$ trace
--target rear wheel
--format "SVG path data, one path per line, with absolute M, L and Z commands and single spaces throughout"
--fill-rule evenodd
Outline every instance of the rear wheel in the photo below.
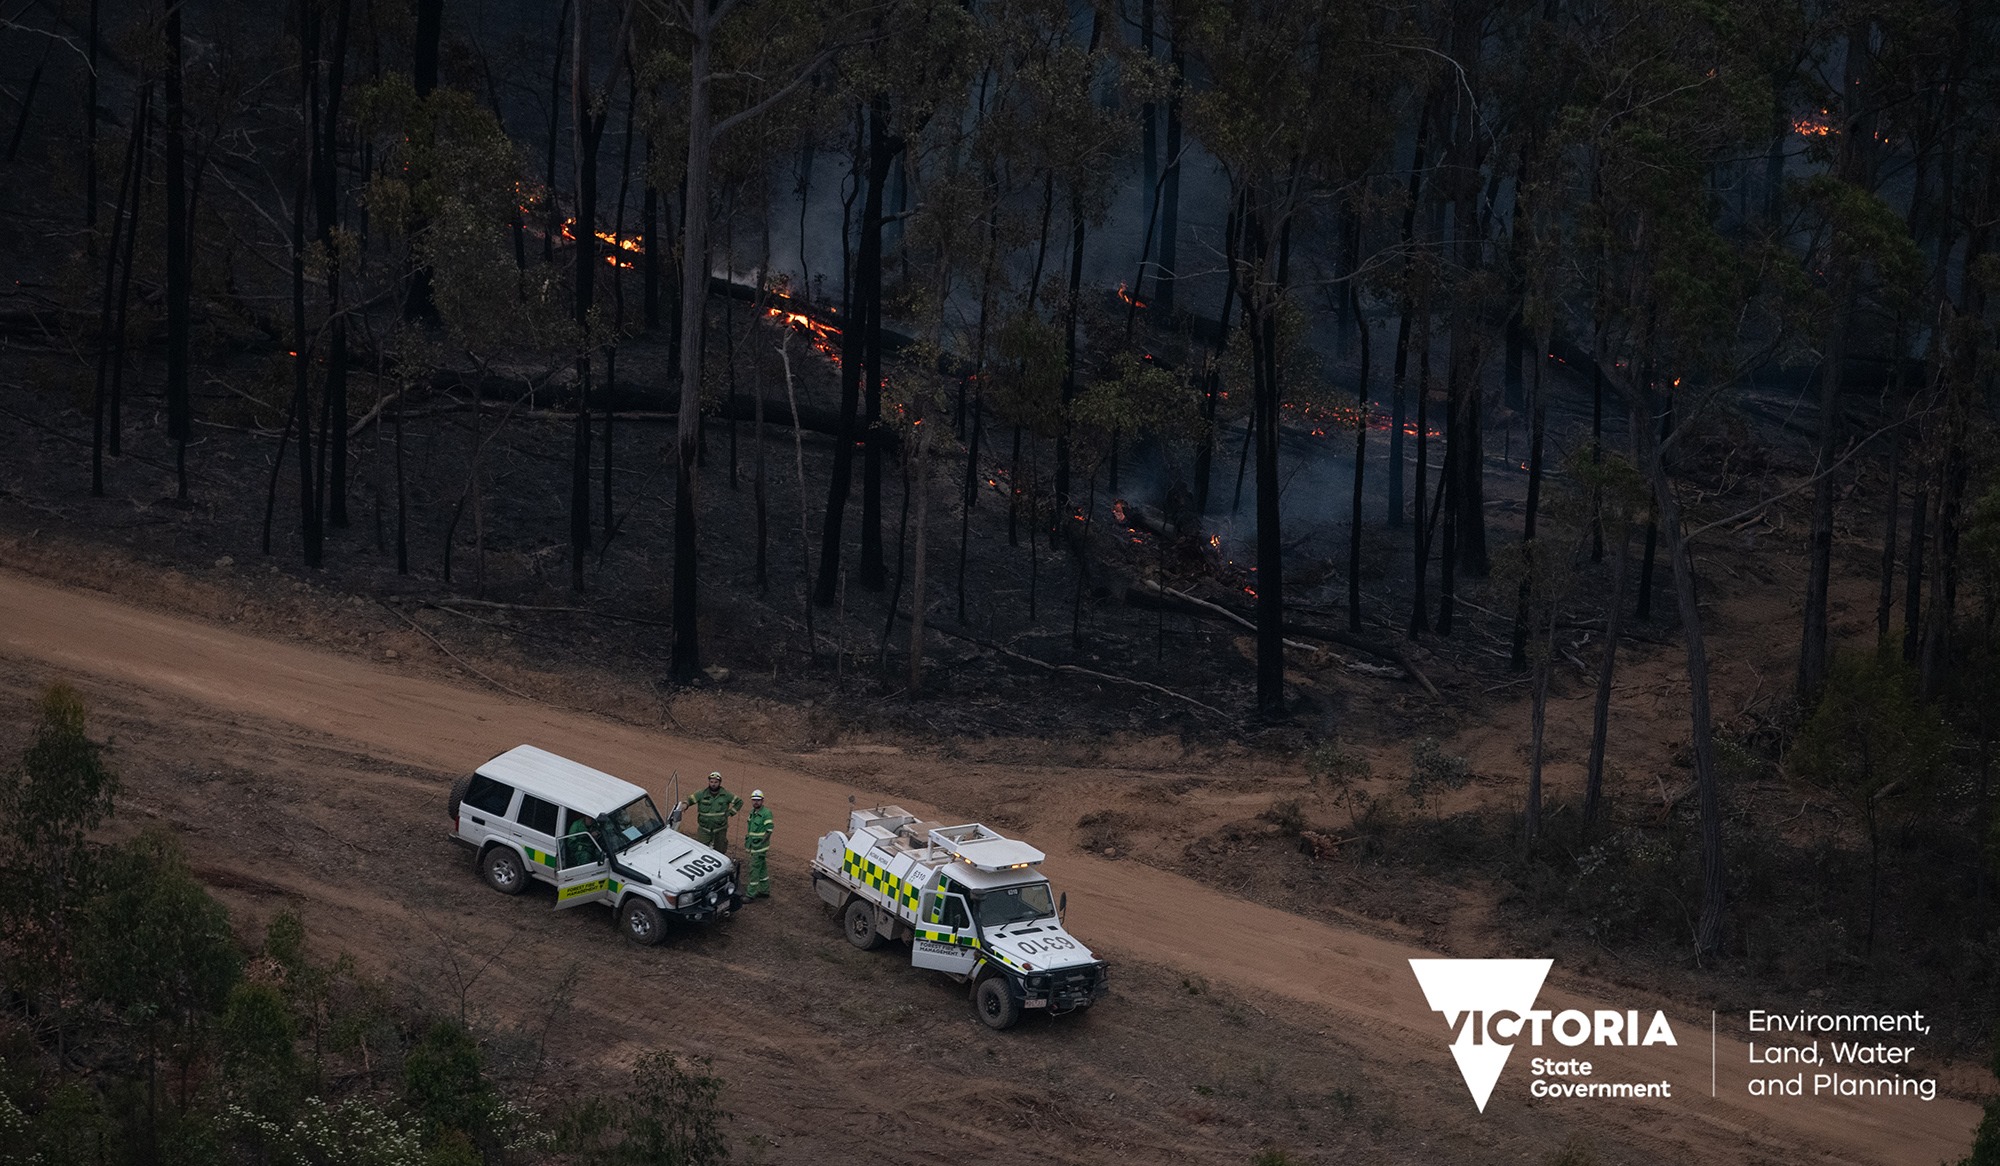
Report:
M 1018 1021 L 1021 1011 L 1021 1003 L 1004 976 L 995 975 L 983 980 L 975 990 L 974 1005 L 981 1021 L 992 1029 L 1003 1030 L 1011 1027 Z
M 507 846 L 495 846 L 488 851 L 481 863 L 482 874 L 486 882 L 495 890 L 508 895 L 518 895 L 525 889 L 528 881 L 519 855 Z
M 643 946 L 657 945 L 665 935 L 664 919 L 658 908 L 644 899 L 634 896 L 626 900 L 619 912 L 619 928 L 631 942 Z
M 876 927 L 873 906 L 861 898 L 853 898 L 849 903 L 844 916 L 844 929 L 847 937 L 854 946 L 862 950 L 873 950 L 881 945 L 882 939 Z

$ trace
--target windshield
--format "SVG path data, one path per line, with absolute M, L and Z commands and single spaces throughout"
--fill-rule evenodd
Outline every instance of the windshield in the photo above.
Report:
M 1055 915 L 1049 884 L 1042 882 L 987 891 L 975 900 L 975 910 L 979 924 L 986 929 Z
M 641 797 L 604 817 L 602 827 L 614 850 L 623 851 L 664 829 L 664 823 L 649 795 Z

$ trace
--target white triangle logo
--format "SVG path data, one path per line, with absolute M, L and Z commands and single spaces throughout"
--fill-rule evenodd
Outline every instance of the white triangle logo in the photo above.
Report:
M 1482 1112 L 1513 1049 L 1512 1043 L 1496 1043 L 1485 1026 L 1496 1013 L 1511 1013 L 1517 1020 L 1531 1011 L 1553 961 L 1548 959 L 1413 959 L 1408 960 L 1431 1009 L 1444 1015 L 1449 1030 L 1458 1033 L 1450 1048 L 1478 1109 Z

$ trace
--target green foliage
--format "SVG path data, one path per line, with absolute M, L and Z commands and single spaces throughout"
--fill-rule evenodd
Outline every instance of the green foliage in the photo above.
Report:
M 1420 807 L 1430 805 L 1442 791 L 1461 789 L 1469 778 L 1469 766 L 1464 756 L 1446 753 L 1437 738 L 1424 737 L 1410 746 L 1410 768 L 1407 786 L 1409 797 Z
M 1316 793 L 1323 791 L 1329 794 L 1333 803 L 1347 811 L 1351 825 L 1359 830 L 1364 820 L 1372 816 L 1375 801 L 1361 783 L 1373 776 L 1372 766 L 1365 755 L 1345 748 L 1337 743 L 1329 741 L 1316 744 L 1308 750 L 1304 760 L 1309 782 Z
M 86 838 L 112 811 L 119 783 L 103 757 L 103 749 L 86 734 L 86 707 L 75 690 L 60 682 L 47 688 L 38 703 L 39 722 L 20 763 L 0 775 L 0 861 L 24 876 L 11 881 L 8 894 L 0 897 L 0 937 L 12 951 L 0 978 L 32 995 L 52 987 L 66 976 L 78 910 L 94 876 L 94 856 Z
M 1185 377 L 1135 357 L 1120 361 L 1110 376 L 1100 376 L 1073 400 L 1070 414 L 1080 430 L 1107 438 L 1116 431 L 1130 438 L 1149 434 L 1171 439 L 1199 438 L 1203 424 L 1200 415 L 1201 396 Z
M 718 1105 L 723 1081 L 707 1072 L 706 1058 L 684 1067 L 670 1051 L 642 1053 L 635 1066 L 630 1086 L 618 1100 L 589 1097 L 555 1115 L 549 1123 L 554 1149 L 579 1163 L 628 1163 L 634 1166 L 707 1166 L 728 1161 L 730 1148 L 721 1130 L 730 1115 Z
M 218 1025 L 224 1077 L 230 1088 L 250 1110 L 262 1116 L 273 1117 L 286 1114 L 297 1088 L 298 1065 L 295 1048 L 296 1032 L 289 1005 L 280 992 L 270 984 L 246 981 L 238 984 L 231 992 Z
M 1937 713 L 1919 701 L 1914 677 L 1899 659 L 1857 654 L 1837 660 L 1815 710 L 1802 729 L 1787 760 L 1794 771 L 1833 790 L 1861 810 L 1872 821 L 1890 798 L 1908 804 L 1921 795 L 1945 764 L 1948 734 Z
M 150 830 L 108 855 L 103 889 L 86 907 L 87 934 L 79 937 L 78 952 L 88 986 L 100 998 L 140 1020 L 165 1019 L 180 1027 L 222 1008 L 241 973 L 243 959 L 235 944 L 226 908 L 209 895 L 192 874 L 177 840 L 162 830 Z
M 276 914 L 267 927 L 263 953 L 273 960 L 290 976 L 296 976 L 307 967 L 305 951 L 305 927 L 299 915 L 289 909 Z
M 118 780 L 102 759 L 102 748 L 86 734 L 86 708 L 79 694 L 67 684 L 57 683 L 45 690 L 38 705 L 39 721 L 36 732 L 18 767 L 9 770 L 0 784 L 0 822 L 4 822 L 5 838 L 19 857 L 38 861 L 50 852 L 71 852 L 81 849 L 87 836 L 112 812 Z
M 74 1082 L 61 1082 L 45 1089 L 40 1097 L 31 1096 L 34 1081 L 24 1075 L 18 1101 L 10 1088 L 0 1088 L 0 1166 L 58 1166 L 93 1161 L 109 1132 L 98 1098 L 87 1088 Z
M 403 1068 L 405 1099 L 433 1141 L 454 1129 L 480 1142 L 498 1142 L 503 1134 L 503 1106 L 484 1073 L 484 1058 L 475 1039 L 463 1026 L 452 1020 L 435 1020 L 406 1055 Z
M 523 161 L 493 114 L 468 93 L 443 87 L 420 99 L 406 76 L 392 73 L 354 93 L 358 128 L 376 147 L 377 168 L 361 195 L 375 230 L 393 237 L 406 235 L 417 257 L 432 269 L 434 303 L 452 339 L 462 346 L 567 348 L 575 339 L 567 300 L 554 268 L 539 268 L 525 280 L 516 267 L 507 230 L 517 214 L 528 213 L 549 196 L 522 183 Z
M 1798 184 L 1797 199 L 1831 228 L 1831 252 L 1843 263 L 1865 264 L 1873 269 L 1891 306 L 1901 309 L 1909 308 L 1925 277 L 1925 261 L 1910 233 L 1906 219 L 1880 195 L 1831 174 L 1817 174 Z
M 670 1051 L 642 1053 L 634 1068 L 632 1084 L 626 1093 L 625 1140 L 619 1160 L 647 1166 L 706 1166 L 727 1161 L 730 1153 L 722 1128 L 730 1115 L 718 1104 L 723 1081 L 708 1072 L 709 1062 L 703 1057 L 685 1068 Z

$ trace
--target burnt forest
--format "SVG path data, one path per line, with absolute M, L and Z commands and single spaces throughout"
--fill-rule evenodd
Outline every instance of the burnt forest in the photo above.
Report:
M 789 940 L 743 938 L 734 957 L 675 940 L 716 977 L 838 938 L 803 887 L 812 840 L 847 812 L 828 786 L 824 823 L 786 772 L 1018 832 L 1070 860 L 1069 897 L 1090 904 L 1089 870 L 1288 915 L 1337 933 L 1462 957 L 1551 956 L 1564 974 L 1715 1017 L 1778 1005 L 1927 1015 L 1954 1161 L 2000 1162 L 1995 779 L 2000 667 L 2000 6 L 1968 0 L 491 0 L 0 0 L 0 860 L 25 890 L 0 910 L 0 1164 L 843 1161 L 833 1127 L 761 1088 L 756 1025 L 627 1048 L 596 964 L 630 955 L 597 925 L 515 966 L 501 953 L 549 923 L 460 937 L 452 920 L 494 910 L 435 827 L 448 778 L 548 726 L 471 703 L 379 743 L 281 693 L 315 667 L 214 644 L 114 667 L 33 630 L 56 590 L 465 694 L 673 741 L 630 776 L 680 800 L 717 767 L 737 794 L 772 788 Z M 1624 1117 L 1449 1133 L 1474 1116 L 1448 1060 L 1434 1098 L 1386 1067 L 1307 1091 L 1301 1049 L 1341 1024 L 1232 1001 L 1231 974 L 1106 929 L 1126 1015 L 1159 1013 L 1129 1045 L 1109 1004 L 1074 1030 L 1099 1043 L 966 1060 L 970 1161 L 1253 1161 L 1677 1161 Z M 820 985 L 775 1020 L 830 1071 L 885 1015 Z M 872 987 L 906 1024 L 964 1022 L 951 990 L 905 971 Z M 425 851 L 395 917 L 370 915 L 364 867 Z M 460 712 L 508 739 L 462 760 L 419 742 Z M 1082 1092 L 1136 1097 L 1052 1109 L 1029 1087 L 1047 1062 Z M 144 642 L 107 615 L 74 615 L 106 661 Z M 1911 1145 L 1879 1132 L 1826 1160 L 1898 1162 Z M 1402 1066 L 1378 1029 L 1337 1061 Z M 1169 1009 L 1210 1049 L 1176 1062 Z M 786 982 L 857 974 L 843 949 Z M 232 668 L 250 702 L 211 711 Z M 1737 1161 L 1722 1140 L 1686 1160 Z M 602 1084 L 583 1105 L 557 1079 Z

